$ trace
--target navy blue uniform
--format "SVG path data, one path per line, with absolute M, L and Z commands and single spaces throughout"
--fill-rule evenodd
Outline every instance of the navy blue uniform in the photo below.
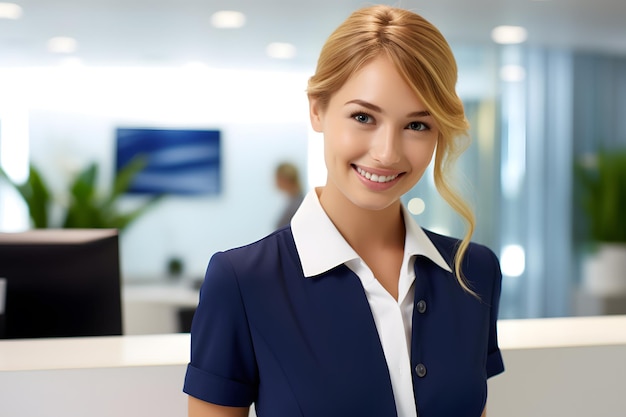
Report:
M 257 417 L 391 417 L 397 415 L 389 374 L 375 323 L 359 278 L 345 264 L 312 278 L 304 277 L 290 227 L 285 227 L 253 244 L 215 254 L 209 264 L 191 331 L 191 358 L 184 385 L 185 393 L 205 401 L 227 406 L 249 406 L 255 402 Z M 415 399 L 420 417 L 479 417 L 486 404 L 487 378 L 502 372 L 504 368 L 497 342 L 496 327 L 501 280 L 499 264 L 491 249 L 472 243 L 466 254 L 463 269 L 465 277 L 480 299 L 465 292 L 451 273 L 444 270 L 425 257 L 417 257 L 415 264 L 416 271 L 411 351 L 411 361 Z M 428 232 L 428 236 L 450 265 L 458 240 Z

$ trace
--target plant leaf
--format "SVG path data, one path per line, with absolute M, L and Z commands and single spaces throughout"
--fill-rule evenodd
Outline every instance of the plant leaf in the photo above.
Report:
M 575 178 L 578 186 L 576 190 L 577 201 L 586 215 L 589 237 L 598 242 L 626 242 L 626 150 L 602 150 L 597 153 L 595 166 L 589 166 L 579 163 L 575 164 L 574 169 Z
M 103 202 L 103 209 L 110 210 L 116 200 L 128 190 L 134 179 L 147 165 L 148 161 L 147 157 L 141 154 L 138 154 L 119 170 L 115 176 L 112 190 L 108 197 Z
M 43 179 L 43 177 L 35 166 L 32 163 L 29 168 L 29 175 L 26 181 L 22 184 L 18 184 L 12 181 L 6 172 L 0 167 L 0 175 L 6 179 L 18 192 L 24 200 L 27 205 L 29 210 L 29 214 L 35 228 L 48 228 L 49 206 L 51 201 L 49 188 Z

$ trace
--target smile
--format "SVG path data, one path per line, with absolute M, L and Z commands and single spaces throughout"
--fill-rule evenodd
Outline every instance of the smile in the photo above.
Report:
M 379 175 L 368 172 L 358 167 L 356 167 L 356 171 L 363 177 L 373 182 L 381 183 L 385 183 L 390 182 L 397 178 L 398 174 L 394 175 L 386 176 Z

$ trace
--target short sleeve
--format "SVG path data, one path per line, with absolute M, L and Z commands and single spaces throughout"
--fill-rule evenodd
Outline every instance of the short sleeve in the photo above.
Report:
M 186 372 L 183 391 L 192 396 L 205 401 L 221 405 L 243 407 L 250 406 L 257 396 L 258 374 L 249 326 L 236 275 L 226 251 L 215 254 L 210 260 L 200 294 L 199 303 L 193 319 L 191 330 L 191 359 Z
M 491 309 L 489 329 L 488 352 L 486 368 L 487 378 L 491 377 L 501 373 L 504 371 L 504 365 L 500 349 L 498 345 L 497 330 L 497 322 L 499 310 L 499 305 L 501 293 L 501 289 L 502 275 L 499 262 L 495 254 L 490 251 L 493 257 L 494 269 L 493 275 L 494 279 L 490 305 Z

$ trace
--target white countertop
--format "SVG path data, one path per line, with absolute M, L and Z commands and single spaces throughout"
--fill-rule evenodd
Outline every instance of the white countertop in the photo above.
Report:
M 181 307 L 196 307 L 199 299 L 199 290 L 192 288 L 190 283 L 164 282 L 159 283 L 137 284 L 127 284 L 123 286 L 122 293 L 122 300 L 126 303 L 147 303 L 169 305 Z
M 178 365 L 185 364 L 189 361 L 190 349 L 190 334 L 169 334 L 167 335 L 149 335 L 61 338 L 35 339 L 24 339 L 0 341 L 0 371 L 15 371 L 64 369 L 125 367 Z
M 515 349 L 549 348 L 606 345 L 626 345 L 626 315 L 572 317 L 532 319 L 500 320 L 498 324 L 498 335 L 499 345 L 502 350 Z
M 25 339 L 0 341 L 0 371 L 12 371 L 122 367 L 184 365 L 189 362 L 190 334 L 169 334 L 167 335 L 146 335 L 76 338 Z M 596 316 L 540 319 L 500 320 L 498 327 L 500 348 L 504 350 L 610 345 L 626 345 L 626 316 Z

